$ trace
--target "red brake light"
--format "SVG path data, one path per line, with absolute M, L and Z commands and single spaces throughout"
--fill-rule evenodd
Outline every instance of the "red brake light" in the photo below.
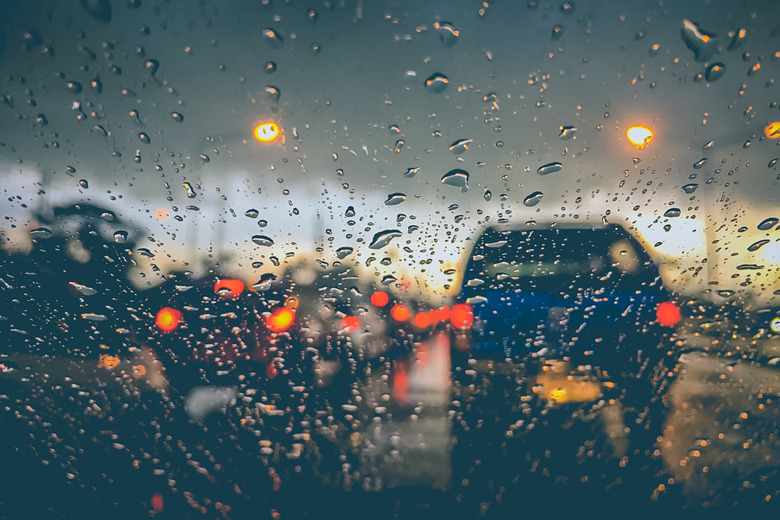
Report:
M 416 327 L 421 328 L 427 328 L 431 323 L 431 318 L 429 314 L 424 312 L 418 312 L 414 318 L 414 323 Z
M 293 323 L 295 316 L 295 310 L 288 307 L 282 307 L 277 309 L 269 316 L 265 319 L 267 328 L 273 332 L 282 332 L 288 329 Z
M 405 305 L 397 304 L 392 307 L 390 311 L 391 317 L 395 320 L 401 322 L 408 320 L 410 316 L 410 311 Z
M 388 304 L 389 300 L 388 294 L 382 291 L 378 291 L 371 294 L 370 300 L 373 305 L 377 307 L 383 307 Z
M 236 298 L 244 291 L 245 285 L 241 280 L 235 279 L 221 279 L 216 282 L 214 287 L 215 293 L 219 294 L 224 298 Z
M 348 332 L 354 332 L 360 328 L 360 319 L 355 316 L 345 316 L 342 321 L 342 329 L 344 329 Z
M 656 309 L 656 320 L 660 325 L 668 327 L 673 327 L 682 320 L 680 308 L 672 302 L 661 302 Z
M 455 328 L 462 329 L 470 327 L 473 323 L 474 316 L 472 307 L 468 304 L 456 304 L 451 307 L 450 318 L 451 323 Z
M 180 311 L 169 307 L 165 307 L 158 311 L 155 322 L 158 327 L 165 332 L 169 332 L 177 328 L 182 319 L 182 315 Z

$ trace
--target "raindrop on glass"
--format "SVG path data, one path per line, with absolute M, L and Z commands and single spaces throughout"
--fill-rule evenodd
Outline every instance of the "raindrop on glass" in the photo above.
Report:
M 126 243 L 128 236 L 128 232 L 123 230 L 119 230 L 119 231 L 114 232 L 113 236 L 115 243 L 123 244 Z
M 537 169 L 537 173 L 540 175 L 546 175 L 560 171 L 562 168 L 562 164 L 559 162 L 552 162 L 542 166 Z
M 418 167 L 411 167 L 407 168 L 406 172 L 403 173 L 404 177 L 410 178 L 413 177 L 419 173 L 420 168 Z
M 344 247 L 338 248 L 336 251 L 337 256 L 339 259 L 343 259 L 353 253 L 353 248 L 351 247 L 346 246 Z
M 721 78 L 725 73 L 725 65 L 722 63 L 714 63 L 707 67 L 705 74 L 706 81 L 713 82 Z
M 434 27 L 437 31 L 440 41 L 447 47 L 452 47 L 457 43 L 460 33 L 451 23 L 442 21 L 434 23 Z
M 468 187 L 469 173 L 462 169 L 453 169 L 443 175 L 441 179 L 441 183 L 450 185 L 460 187 L 462 193 L 468 191 Z
M 685 193 L 690 194 L 694 193 L 695 192 L 699 185 L 695 183 L 690 183 L 692 184 L 687 184 L 682 187 Z
M 469 146 L 474 140 L 465 138 L 464 139 L 460 139 L 454 142 L 449 146 L 449 150 L 455 154 L 460 154 L 468 150 Z
M 384 203 L 389 206 L 392 205 L 397 205 L 405 201 L 407 197 L 404 193 L 390 193 Z
M 670 208 L 664 213 L 664 217 L 671 218 L 679 217 L 681 215 L 681 211 L 680 208 Z
M 524 198 L 523 203 L 525 206 L 530 207 L 537 205 L 541 200 L 543 196 L 543 193 L 539 191 L 535 191 L 529 195 Z
M 693 168 L 696 169 L 701 169 L 706 163 L 708 159 L 707 158 L 703 158 L 693 164 Z
M 779 223 L 779 219 L 776 217 L 770 217 L 763 220 L 762 222 L 758 224 L 757 229 L 764 231 L 769 230 Z
M 252 237 L 252 241 L 257 245 L 269 247 L 273 245 L 274 243 L 272 239 L 266 236 L 262 235 L 255 235 Z
M 402 232 L 397 230 L 385 230 L 376 233 L 373 237 L 371 242 L 368 247 L 371 249 L 380 249 L 384 247 L 390 243 L 394 238 L 402 236 Z
M 436 93 L 442 93 L 447 87 L 449 83 L 449 79 L 444 75 L 439 73 L 435 73 L 425 80 L 425 87 L 429 92 Z
M 265 28 L 262 33 L 264 39 L 272 49 L 279 49 L 283 47 L 284 41 L 280 34 L 276 30 L 269 28 Z
M 560 132 L 558 136 L 559 139 L 566 140 L 574 138 L 576 134 L 577 129 L 573 126 L 560 126 Z
M 256 209 L 252 208 L 245 211 L 245 216 L 253 219 L 258 217 L 259 213 L 260 212 Z
M 185 182 L 184 181 L 183 186 L 186 191 L 186 194 L 188 198 L 194 198 L 198 195 L 197 194 L 190 182 Z

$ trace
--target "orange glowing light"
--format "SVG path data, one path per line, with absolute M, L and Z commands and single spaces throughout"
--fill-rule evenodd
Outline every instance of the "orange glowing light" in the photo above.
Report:
M 140 364 L 138 365 L 133 366 L 132 372 L 134 377 L 143 377 L 146 373 L 146 367 Z
M 282 307 L 275 310 L 271 315 L 266 318 L 266 325 L 269 330 L 273 332 L 282 332 L 288 329 L 293 324 L 295 316 L 295 310 L 288 307 Z
M 359 329 L 361 324 L 359 318 L 355 316 L 345 316 L 342 321 L 342 329 L 344 329 L 348 332 L 353 332 Z
M 373 305 L 377 307 L 383 307 L 388 304 L 389 300 L 388 294 L 382 291 L 378 291 L 371 294 L 370 300 Z
M 102 354 L 99 356 L 99 360 L 98 364 L 100 367 L 112 369 L 119 365 L 120 360 L 118 356 L 111 355 L 107 354 Z
M 409 319 L 411 314 L 409 309 L 405 305 L 397 304 L 392 307 L 390 311 L 391 317 L 395 320 L 401 322 L 405 321 Z
M 657 306 L 656 311 L 657 322 L 662 326 L 673 327 L 682 320 L 681 313 L 679 307 L 673 303 L 669 302 L 663 302 Z
M 428 313 L 422 312 L 418 312 L 414 318 L 414 323 L 416 327 L 421 328 L 427 328 L 431 323 L 431 319 Z
M 470 327 L 473 323 L 474 316 L 472 307 L 468 304 L 457 304 L 452 306 L 450 314 L 450 321 L 454 328 L 463 329 Z
M 275 141 L 279 136 L 281 132 L 280 128 L 275 122 L 270 121 L 268 122 L 263 122 L 256 126 L 253 134 L 256 140 L 266 143 Z
M 780 139 L 780 121 L 776 121 L 770 123 L 765 126 L 764 131 L 766 137 L 770 139 Z
M 214 288 L 215 293 L 219 294 L 224 298 L 236 298 L 244 291 L 245 285 L 241 280 L 235 279 L 221 279 L 216 282 Z
M 643 148 L 650 144 L 654 137 L 653 132 L 649 128 L 642 126 L 633 126 L 628 129 L 627 134 L 628 139 L 631 143 L 640 148 Z
M 155 322 L 158 328 L 166 332 L 170 332 L 177 328 L 182 319 L 182 315 L 180 311 L 166 306 L 157 313 Z

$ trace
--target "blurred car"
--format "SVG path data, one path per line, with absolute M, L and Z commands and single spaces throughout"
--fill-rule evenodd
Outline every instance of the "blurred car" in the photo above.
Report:
M 680 309 L 663 286 L 658 269 L 643 248 L 627 231 L 616 225 L 591 226 L 559 225 L 549 226 L 529 225 L 523 228 L 488 228 L 476 241 L 465 270 L 457 301 L 470 304 L 474 315 L 470 356 L 502 360 L 525 361 L 529 359 L 564 359 L 576 365 L 597 365 L 612 375 L 630 371 L 640 372 L 659 357 L 658 352 L 681 319 Z

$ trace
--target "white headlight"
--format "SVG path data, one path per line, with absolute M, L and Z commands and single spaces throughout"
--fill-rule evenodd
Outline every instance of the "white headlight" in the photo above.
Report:
M 773 332 L 778 333 L 780 333 L 780 317 L 776 317 L 770 321 L 770 328 Z

